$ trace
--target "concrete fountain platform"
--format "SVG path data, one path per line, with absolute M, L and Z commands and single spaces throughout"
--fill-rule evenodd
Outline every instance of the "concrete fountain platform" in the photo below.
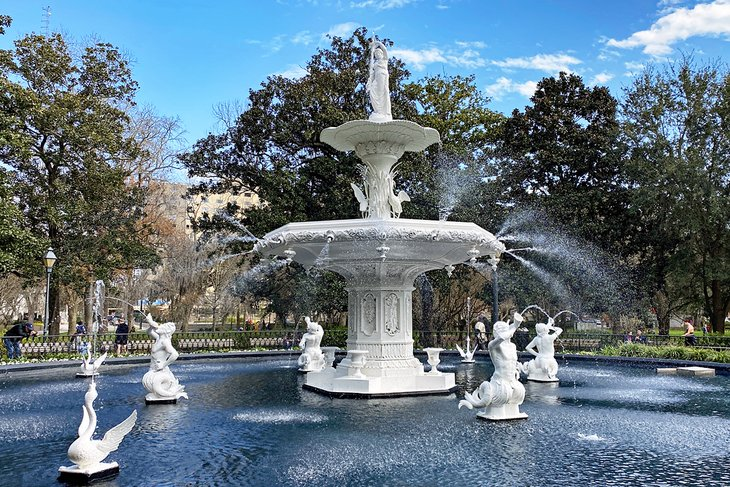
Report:
M 668 375 L 695 376 L 715 376 L 715 369 L 713 368 L 697 366 L 689 366 L 685 367 L 681 367 L 659 368 L 656 369 L 656 373 L 660 375 Z

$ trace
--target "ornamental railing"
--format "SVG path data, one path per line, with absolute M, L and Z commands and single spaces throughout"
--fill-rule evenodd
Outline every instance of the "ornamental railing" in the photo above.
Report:
M 181 353 L 250 350 L 284 350 L 297 348 L 303 332 L 300 328 L 256 331 L 211 331 L 175 332 L 172 338 L 173 346 Z M 74 337 L 66 334 L 58 335 L 34 336 L 21 340 L 21 352 L 24 357 L 41 359 L 53 357 L 64 358 L 78 357 L 84 348 L 94 348 L 99 354 L 106 350 L 113 356 L 116 352 L 116 334 L 105 333 L 95 336 Z M 607 346 L 617 346 L 628 342 L 628 336 L 600 333 L 572 333 L 564 332 L 555 342 L 556 353 L 570 353 L 586 351 L 597 351 Z M 458 343 L 464 349 L 466 340 L 466 332 L 427 332 L 413 331 L 414 349 L 422 349 L 426 347 L 439 347 L 449 350 L 455 349 Z M 121 355 L 143 355 L 149 352 L 153 340 L 144 331 L 127 334 L 127 344 L 121 349 Z M 646 335 L 637 341 L 633 336 L 631 342 L 652 346 L 687 346 L 685 337 L 672 335 Z M 697 335 L 692 346 L 720 350 L 730 350 L 730 336 Z M 336 346 L 346 350 L 347 330 L 339 328 L 326 330 L 321 346 Z M 518 350 L 522 350 L 535 337 L 534 333 L 517 331 L 512 339 Z M 481 341 L 471 332 L 470 341 L 473 348 L 478 341 L 485 351 L 488 340 L 492 338 L 489 334 Z M 7 352 L 3 347 L 0 359 L 7 360 Z

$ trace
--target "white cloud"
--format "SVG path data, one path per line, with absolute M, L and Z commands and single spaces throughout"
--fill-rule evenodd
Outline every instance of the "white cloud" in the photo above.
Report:
M 487 47 L 486 43 L 482 41 L 455 41 L 455 44 L 460 47 L 465 48 L 472 48 L 483 49 Z
M 426 64 L 429 64 L 437 62 L 444 63 L 448 63 L 447 59 L 443 54 L 440 49 L 433 47 L 432 48 L 420 50 L 402 49 L 393 49 L 389 51 L 389 55 L 397 58 L 412 66 L 417 70 L 423 70 Z
M 625 62 L 624 65 L 626 69 L 626 72 L 624 72 L 624 76 L 629 77 L 633 77 L 637 75 L 641 71 L 645 68 L 644 64 L 637 62 Z
M 468 49 L 460 53 L 448 54 L 447 57 L 448 62 L 452 65 L 472 69 L 486 66 L 486 62 L 476 50 Z
M 403 61 L 414 69 L 419 71 L 425 69 L 426 65 L 434 63 L 441 63 L 457 67 L 472 69 L 484 67 L 487 63 L 476 49 L 450 49 L 444 50 L 437 47 L 431 47 L 419 50 L 407 49 L 392 49 L 388 54 Z
M 589 82 L 590 85 L 603 85 L 609 81 L 614 78 L 614 75 L 609 73 L 603 72 L 595 75 Z
M 350 6 L 353 8 L 372 8 L 378 11 L 391 9 L 395 8 L 399 8 L 414 2 L 414 0 L 366 0 L 362 1 L 356 2 L 351 2 Z
M 347 37 L 351 35 L 360 25 L 354 22 L 346 22 L 332 26 L 326 33 L 322 34 L 322 38 L 331 37 Z
M 302 44 L 306 46 L 310 44 L 313 40 L 313 36 L 309 33 L 311 32 L 305 30 L 297 33 L 291 39 L 292 44 Z
M 628 49 L 643 46 L 643 52 L 653 56 L 662 56 L 670 53 L 673 44 L 695 36 L 730 36 L 730 0 L 716 0 L 710 3 L 699 4 L 690 9 L 686 8 L 681 8 L 674 10 L 658 19 L 648 30 L 636 32 L 624 40 L 609 39 L 606 45 L 619 48 Z
M 513 58 L 508 58 L 503 61 L 492 61 L 492 64 L 507 69 L 513 68 L 522 69 L 530 69 L 542 71 L 550 73 L 554 73 L 562 71 L 568 72 L 572 72 L 571 65 L 581 64 L 583 62 L 572 56 L 564 54 L 540 54 L 531 57 Z
M 308 74 L 307 70 L 300 66 L 296 65 L 289 65 L 285 70 L 280 72 L 272 73 L 272 76 L 281 76 L 285 78 L 294 79 L 298 79 L 303 77 Z
M 517 93 L 528 98 L 534 95 L 538 83 L 534 81 L 527 81 L 522 83 L 518 83 L 505 77 L 499 77 L 495 83 L 486 86 L 484 91 L 487 95 L 496 100 L 501 100 L 504 95 L 511 93 Z

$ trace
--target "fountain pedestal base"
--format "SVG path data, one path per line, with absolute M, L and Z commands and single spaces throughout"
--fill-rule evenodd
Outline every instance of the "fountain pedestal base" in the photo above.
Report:
M 63 466 L 59 467 L 59 481 L 64 481 L 73 484 L 85 484 L 95 480 L 110 478 L 118 474 L 120 470 L 118 462 L 104 462 L 81 468 L 76 465 L 68 467 Z
M 434 375 L 424 373 L 422 365 L 406 369 L 362 369 L 362 377 L 358 377 L 350 373 L 349 366 L 341 363 L 336 369 L 328 368 L 321 371 L 308 373 L 303 388 L 335 397 L 369 398 L 376 397 L 392 397 L 418 395 L 426 395 L 449 394 L 456 390 L 455 375 L 451 373 L 441 373 Z
M 478 418 L 490 421 L 500 421 L 520 419 L 525 419 L 529 416 L 525 413 L 519 411 L 519 405 L 509 404 L 499 406 L 489 406 L 483 411 L 476 414 Z
M 75 376 L 78 378 L 82 378 L 97 377 L 99 376 L 99 372 L 77 372 Z

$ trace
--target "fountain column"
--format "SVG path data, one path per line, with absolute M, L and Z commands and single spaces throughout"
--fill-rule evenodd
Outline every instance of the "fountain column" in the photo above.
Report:
M 408 375 L 412 373 L 412 369 L 423 370 L 423 366 L 413 355 L 412 312 L 412 293 L 414 288 L 408 272 L 404 272 L 403 266 L 390 263 L 378 263 L 372 265 L 377 274 L 382 274 L 384 278 L 372 280 L 369 284 L 362 284 L 361 279 L 349 278 L 348 295 L 348 349 L 368 350 L 367 362 L 362 372 L 369 376 Z M 347 367 L 348 361 L 339 365 Z

